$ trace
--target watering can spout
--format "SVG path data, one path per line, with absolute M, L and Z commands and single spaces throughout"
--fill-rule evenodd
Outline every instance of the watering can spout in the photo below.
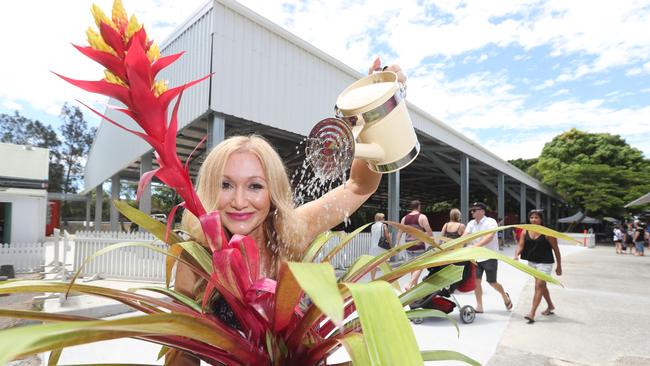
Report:
M 381 146 L 376 143 L 356 143 L 354 151 L 354 157 L 360 159 L 374 161 L 380 161 L 384 160 L 385 156 L 385 152 Z

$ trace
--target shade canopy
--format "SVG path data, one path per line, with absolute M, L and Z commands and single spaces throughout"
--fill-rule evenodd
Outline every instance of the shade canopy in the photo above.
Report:
M 593 224 L 597 224 L 601 223 L 601 221 L 597 219 L 586 216 L 585 215 L 585 214 L 580 211 L 577 212 L 577 213 L 571 216 L 566 217 L 558 219 L 559 224 L 560 223 L 574 223 Z
M 641 205 L 645 204 L 650 203 L 650 192 L 644 195 L 625 205 L 624 207 L 628 207 Z

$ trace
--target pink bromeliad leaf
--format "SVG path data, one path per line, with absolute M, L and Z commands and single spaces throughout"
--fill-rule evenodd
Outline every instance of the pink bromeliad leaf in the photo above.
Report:
M 97 50 L 90 47 L 85 47 L 76 45 L 72 45 L 83 54 L 95 61 L 109 70 L 118 77 L 123 80 L 127 80 L 126 74 L 126 70 L 122 61 L 117 57 L 109 53 Z
M 136 194 L 136 200 L 138 200 L 139 201 L 144 189 L 145 185 L 149 184 L 149 183 L 158 171 L 160 169 L 156 169 L 147 172 L 142 175 L 138 184 L 138 186 Z
M 137 31 L 136 31 L 126 44 L 126 50 L 130 49 L 131 45 L 136 42 L 140 44 L 142 48 L 146 51 L 148 51 L 151 44 L 150 42 L 148 45 L 146 40 L 147 38 L 146 32 L 144 27 L 142 27 Z
M 138 117 L 137 122 L 147 134 L 159 141 L 163 141 L 166 128 L 166 109 L 162 107 L 159 101 L 151 91 L 151 82 L 148 81 L 149 77 L 148 59 L 146 55 L 139 44 L 135 43 L 130 49 L 125 61 L 127 68 L 127 74 L 129 82 L 129 90 L 133 105 L 130 109 L 136 113 Z
M 215 252 L 222 249 L 223 247 L 228 241 L 221 225 L 219 213 L 215 211 L 203 215 L 198 218 L 200 222 L 205 235 L 212 252 Z
M 108 122 L 116 126 L 117 127 L 135 135 L 141 138 L 150 144 L 155 149 L 161 145 L 158 142 L 149 136 L 140 132 L 129 129 L 125 127 L 104 115 L 88 105 L 80 101 L 77 101 L 83 105 L 94 113 Z
M 155 78 L 160 71 L 174 62 L 180 58 L 185 52 L 181 52 L 167 56 L 162 57 L 155 61 L 151 66 L 151 77 L 155 79 Z
M 123 58 L 125 53 L 124 43 L 121 35 L 114 29 L 109 25 L 103 22 L 100 22 L 99 27 L 100 33 L 105 42 L 116 52 L 119 58 Z
M 200 147 L 204 144 L 207 139 L 208 136 L 207 135 L 203 137 L 195 147 L 188 157 L 185 163 L 184 168 L 184 169 L 188 175 L 189 173 L 189 165 L 192 160 L 192 158 L 194 154 L 198 149 Z
M 248 277 L 248 286 L 257 281 L 259 278 L 260 267 L 259 254 L 255 241 L 250 236 L 234 235 L 228 244 L 228 248 L 235 248 L 239 250 L 242 256 L 242 258 L 246 266 L 246 271 L 245 273 Z
M 78 80 L 66 77 L 55 72 L 52 72 L 56 75 L 68 82 L 80 88 L 89 92 L 101 94 L 118 100 L 128 107 L 131 105 L 131 101 L 129 91 L 126 87 L 110 83 L 104 80 L 92 81 Z
M 212 76 L 212 73 L 198 79 L 182 85 L 168 90 L 163 93 L 159 96 L 160 105 L 166 110 L 170 102 L 184 90 Z

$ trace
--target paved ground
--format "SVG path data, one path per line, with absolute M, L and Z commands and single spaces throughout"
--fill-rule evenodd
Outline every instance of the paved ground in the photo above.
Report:
M 489 361 L 488 366 L 533 365 L 576 365 L 631 366 L 650 365 L 650 285 L 650 257 L 637 257 L 630 255 L 615 255 L 613 247 L 599 246 L 567 257 L 563 262 L 565 274 L 560 278 L 566 287 L 562 289 L 551 288 L 551 296 L 557 308 L 556 314 L 548 317 L 538 315 L 536 323 L 530 325 L 525 323 L 523 316 L 528 312 L 534 289 L 531 283 L 526 286 L 515 306 L 515 311 L 503 335 L 494 355 Z

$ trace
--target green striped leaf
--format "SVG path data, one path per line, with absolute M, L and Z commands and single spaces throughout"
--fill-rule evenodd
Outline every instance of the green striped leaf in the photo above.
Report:
M 364 339 L 367 346 L 370 361 L 369 365 L 422 365 L 423 361 L 411 326 L 406 316 L 402 306 L 393 289 L 389 284 L 383 281 L 375 281 L 368 283 L 344 283 L 352 295 L 363 331 Z
M 288 265 L 295 279 L 303 290 L 311 299 L 315 305 L 337 325 L 343 321 L 343 310 L 344 308 L 343 299 L 340 293 L 333 268 L 329 263 L 310 263 L 288 262 Z
M 457 361 L 464 362 L 470 365 L 477 366 L 481 366 L 480 363 L 458 352 L 446 350 L 431 350 L 427 351 L 422 351 L 422 356 L 425 361 Z

